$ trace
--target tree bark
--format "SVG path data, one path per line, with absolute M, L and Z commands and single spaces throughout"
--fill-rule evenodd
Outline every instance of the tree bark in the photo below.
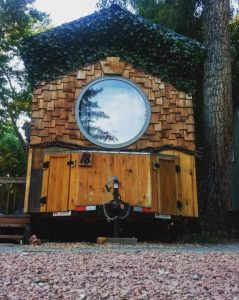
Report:
M 1 95 L 2 101 L 2 103 L 5 109 L 12 124 L 13 128 L 20 143 L 24 152 L 26 152 L 26 143 L 24 139 L 17 126 L 17 121 L 14 117 L 14 113 L 13 113 L 8 101 L 7 98 L 4 97 L 4 95 Z M 17 99 L 17 95 L 12 83 L 11 79 L 7 71 L 2 68 L 1 69 L 2 73 L 4 74 L 9 85 L 11 94 L 12 94 L 12 99 Z
M 204 11 L 204 41 L 208 51 L 208 55 L 204 67 L 204 113 L 204 162 L 203 174 L 204 182 L 201 188 L 203 189 L 202 218 L 202 224 L 205 230 L 221 230 L 225 229 L 225 217 L 230 197 L 230 179 L 232 155 L 232 123 L 231 66 L 230 48 L 229 29 L 230 7 L 229 0 L 206 0 Z

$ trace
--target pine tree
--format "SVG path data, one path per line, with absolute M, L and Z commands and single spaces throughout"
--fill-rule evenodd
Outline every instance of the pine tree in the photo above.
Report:
M 118 140 L 107 131 L 103 130 L 99 127 L 95 126 L 95 122 L 100 119 L 109 119 L 109 116 L 107 115 L 102 111 L 100 111 L 100 108 L 97 101 L 93 98 L 97 95 L 102 92 L 102 88 L 100 89 L 95 89 L 92 87 L 85 91 L 85 92 L 82 98 L 81 99 L 79 110 L 79 115 L 81 123 L 83 127 L 89 135 L 93 137 L 97 140 L 105 142 L 108 142 Z

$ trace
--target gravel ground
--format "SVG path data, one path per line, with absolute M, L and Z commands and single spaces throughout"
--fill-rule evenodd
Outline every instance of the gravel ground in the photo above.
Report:
M 183 244 L 137 244 L 136 246 L 102 245 L 78 243 L 72 244 L 58 244 L 48 243 L 40 246 L 0 245 L 0 300 L 24 299 L 28 300 L 39 299 L 127 299 L 131 300 L 138 299 L 213 299 L 217 300 L 224 299 L 232 300 L 239 299 L 239 244 L 209 244 L 205 245 Z

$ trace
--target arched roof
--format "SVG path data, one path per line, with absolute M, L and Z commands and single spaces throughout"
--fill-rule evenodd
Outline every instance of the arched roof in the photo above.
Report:
M 203 62 L 205 55 L 205 49 L 200 43 L 178 34 L 161 26 L 141 17 L 135 15 L 123 9 L 116 5 L 110 7 L 90 15 L 62 25 L 42 33 L 29 37 L 22 42 L 21 50 L 21 54 L 30 77 L 34 85 L 43 80 L 51 80 L 76 70 L 88 64 L 95 62 L 108 56 L 119 56 L 127 62 L 131 63 L 134 67 L 151 74 L 158 76 L 162 79 L 171 83 L 182 90 L 189 92 L 193 90 L 197 73 Z

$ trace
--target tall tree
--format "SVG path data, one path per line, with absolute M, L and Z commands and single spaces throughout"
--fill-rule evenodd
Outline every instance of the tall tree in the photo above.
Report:
M 202 40 L 202 0 L 137 0 L 98 0 L 97 7 L 100 9 L 108 7 L 113 4 L 117 4 L 125 8 L 129 8 L 138 14 L 156 23 L 159 23 L 179 33 L 198 40 Z
M 17 123 L 21 115 L 29 113 L 30 107 L 31 91 L 24 68 L 20 58 L 19 49 L 22 38 L 40 31 L 43 30 L 49 26 L 49 20 L 46 14 L 38 11 L 32 6 L 35 0 L 0 0 L 0 123 L 2 127 L 5 123 L 12 127 L 18 140 L 23 148 L 25 148 L 25 142 Z
M 229 0 L 223 0 L 219 1 L 213 0 L 206 0 L 204 12 L 205 21 L 204 42 L 207 48 L 208 53 L 204 68 L 204 139 L 204 169 L 205 180 L 202 188 L 204 197 L 202 214 L 204 219 L 206 228 L 210 230 L 223 228 L 224 224 L 224 219 L 230 195 L 230 178 L 232 154 L 232 106 L 231 83 L 231 68 L 230 45 L 229 29 L 230 9 L 230 4 Z
M 224 218 L 230 196 L 230 174 L 232 155 L 232 103 L 231 86 L 232 82 L 231 73 L 230 41 L 229 32 L 229 22 L 231 13 L 229 0 L 223 0 L 219 1 L 213 0 L 192 0 L 188 1 L 182 0 L 113 0 L 99 0 L 98 6 L 109 5 L 116 2 L 120 5 L 131 5 L 136 13 L 138 13 L 154 21 L 162 24 L 178 32 L 200 40 L 202 39 L 202 19 L 204 22 L 204 32 L 203 41 L 208 50 L 208 54 L 204 69 L 203 92 L 203 101 L 199 100 L 202 98 L 200 80 L 198 81 L 199 85 L 196 110 L 198 135 L 200 142 L 203 147 L 203 163 L 200 167 L 200 177 L 202 178 L 199 191 L 202 207 L 202 217 L 204 227 L 210 230 L 224 227 Z M 235 44 L 234 49 L 237 50 L 237 28 L 233 30 Z M 236 77 L 238 68 L 237 61 L 234 65 Z

